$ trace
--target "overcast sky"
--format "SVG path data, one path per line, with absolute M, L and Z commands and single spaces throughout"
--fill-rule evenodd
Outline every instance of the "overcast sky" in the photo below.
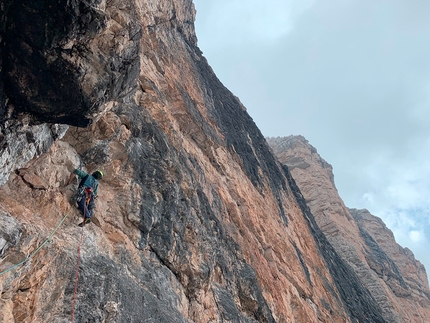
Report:
M 371 213 L 382 218 L 395 235 L 399 244 L 412 250 L 430 274 L 430 20 L 430 0 L 326 0 L 322 1 L 300 0 L 194 0 L 197 11 L 196 29 L 199 47 L 220 79 L 242 102 L 264 135 L 273 136 L 303 135 L 327 162 L 333 165 L 336 185 L 347 207 L 368 209 Z

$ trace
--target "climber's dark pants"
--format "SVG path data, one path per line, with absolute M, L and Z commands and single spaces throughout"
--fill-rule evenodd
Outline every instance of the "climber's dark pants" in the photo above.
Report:
M 94 212 L 93 210 L 87 208 L 87 205 L 85 203 L 85 198 L 83 198 L 79 201 L 78 202 L 78 208 L 85 217 L 86 218 L 91 218 L 93 216 Z

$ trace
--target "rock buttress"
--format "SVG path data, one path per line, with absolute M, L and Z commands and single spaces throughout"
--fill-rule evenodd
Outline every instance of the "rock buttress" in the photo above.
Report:
M 315 216 L 316 222 L 328 240 L 342 259 L 351 267 L 363 285 L 370 293 L 382 310 L 386 322 L 421 322 L 430 315 L 430 302 L 427 276 L 423 265 L 415 259 L 412 253 L 397 244 L 392 233 L 379 218 L 372 215 L 367 211 L 346 208 L 336 189 L 331 165 L 321 158 L 314 147 L 313 148 L 303 136 L 288 136 L 290 137 L 267 138 L 268 142 L 279 160 L 289 168 L 311 211 Z

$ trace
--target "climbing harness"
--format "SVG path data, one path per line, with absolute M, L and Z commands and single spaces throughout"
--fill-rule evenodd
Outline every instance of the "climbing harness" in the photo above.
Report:
M 91 187 L 86 187 L 84 191 L 84 192 L 86 199 L 86 205 L 88 206 L 90 202 L 92 197 L 93 197 L 93 191 Z
M 86 197 L 87 202 L 87 204 L 93 195 L 93 191 L 91 187 L 87 187 L 81 186 L 83 187 L 79 187 L 74 199 L 76 202 L 80 202 L 82 199 L 82 198 Z
M 72 209 L 71 207 L 62 219 L 51 233 L 38 248 L 34 251 L 26 258 L 22 261 L 1 272 L 0 271 L 0 275 L 2 275 L 22 265 L 27 262 L 36 254 L 41 250 L 44 245 L 48 243 L 61 225 L 65 220 L 70 213 Z

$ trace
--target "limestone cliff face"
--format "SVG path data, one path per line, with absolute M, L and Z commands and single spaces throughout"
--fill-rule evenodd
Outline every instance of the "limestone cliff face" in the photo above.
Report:
M 194 28 L 195 11 L 191 0 L 80 1 L 76 0 L 6 0 L 1 7 L 0 144 L 0 311 L 2 322 L 71 322 L 77 252 L 81 232 L 78 212 L 69 202 L 77 185 L 64 186 L 71 172 L 76 167 L 90 172 L 100 168 L 106 175 L 101 182 L 95 221 L 85 227 L 74 312 L 77 322 L 388 322 L 385 310 L 346 259 L 340 257 L 318 226 L 310 209 L 287 168 L 277 161 L 262 135 L 238 99 L 219 82 L 198 48 Z M 32 254 L 66 214 L 67 218 L 51 240 L 26 263 L 11 271 L 3 272 Z M 367 258 L 372 259 L 379 253 L 369 242 Z
M 316 149 L 302 136 L 290 136 L 281 138 L 268 138 L 268 142 L 281 162 L 287 166 L 300 189 L 315 218 L 318 225 L 338 253 L 353 269 L 363 284 L 370 292 L 383 311 L 384 318 L 389 322 L 425 322 L 430 316 L 430 293 L 425 268 L 419 261 L 415 259 L 411 251 L 400 246 L 396 242 L 392 233 L 379 218 L 372 215 L 366 210 L 350 209 L 346 208 L 336 189 L 331 166 L 319 156 Z

